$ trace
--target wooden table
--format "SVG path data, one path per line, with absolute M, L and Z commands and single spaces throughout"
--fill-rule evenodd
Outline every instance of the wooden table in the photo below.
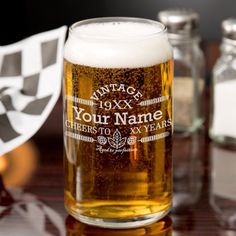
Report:
M 236 235 L 236 231 L 229 230 L 229 227 L 235 226 L 236 202 L 236 195 L 232 196 L 236 189 L 235 179 L 230 179 L 235 176 L 234 171 L 236 160 L 236 151 L 221 148 L 211 143 L 208 138 L 206 132 L 202 131 L 200 133 L 187 138 L 181 137 L 175 137 L 173 158 L 174 162 L 174 202 L 173 211 L 170 216 L 150 226 L 132 230 L 108 230 L 87 226 L 80 223 L 67 215 L 63 205 L 63 150 L 62 137 L 57 135 L 46 138 L 39 137 L 35 139 L 33 144 L 29 143 L 25 145 L 6 158 L 8 167 L 3 171 L 6 184 L 14 187 L 11 191 L 16 203 L 3 210 L 0 214 L 0 235 L 8 236 L 49 235 L 68 235 L 72 236 L 83 235 L 117 235 L 121 236 L 130 235 L 149 235 L 162 236 L 166 235 L 183 236 L 190 236 L 194 235 L 201 236 L 231 236 Z M 14 171 L 20 166 L 21 172 Z M 31 159 L 24 158 L 26 154 L 31 157 Z M 0 161 L 0 171 L 3 165 Z

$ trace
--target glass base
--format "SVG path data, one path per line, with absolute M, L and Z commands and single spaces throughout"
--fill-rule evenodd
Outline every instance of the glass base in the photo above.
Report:
M 148 225 L 153 223 L 161 219 L 167 215 L 169 213 L 170 209 L 168 209 L 157 213 L 144 216 L 136 217 L 132 218 L 114 219 L 110 219 L 96 218 L 80 215 L 74 212 L 68 211 L 72 216 L 81 222 L 90 225 L 103 228 L 119 229 L 123 229 L 136 228 Z
M 209 135 L 212 140 L 216 143 L 217 143 L 226 147 L 229 147 L 235 149 L 236 147 L 236 138 L 223 135 L 216 135 L 211 128 L 209 131 Z
M 174 134 L 178 136 L 181 136 L 186 137 L 190 136 L 195 133 L 199 130 L 203 129 L 203 126 L 204 120 L 200 118 L 198 120 L 197 118 L 191 126 L 184 126 L 177 124 L 175 124 L 174 129 Z

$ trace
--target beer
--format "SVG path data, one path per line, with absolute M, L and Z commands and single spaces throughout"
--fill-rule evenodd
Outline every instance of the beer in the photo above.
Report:
M 173 74 L 172 61 L 172 53 L 162 25 L 153 21 L 131 18 L 102 18 L 78 23 L 72 27 L 65 49 L 64 76 L 64 134 L 65 156 L 64 162 L 65 172 L 65 205 L 69 213 L 83 222 L 104 227 L 119 228 L 135 227 L 150 223 L 162 217 L 169 211 L 171 203 L 171 181 L 172 163 L 171 159 L 172 141 L 172 78 Z

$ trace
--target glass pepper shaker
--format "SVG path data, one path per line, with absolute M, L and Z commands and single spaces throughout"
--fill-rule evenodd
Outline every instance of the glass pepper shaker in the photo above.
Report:
M 211 103 L 212 107 L 211 111 L 210 128 L 209 133 L 211 138 L 218 143 L 225 144 L 231 144 L 236 146 L 236 18 L 232 18 L 223 21 L 222 24 L 223 37 L 221 47 L 221 56 L 217 61 L 213 69 L 213 74 Z
M 203 53 L 199 46 L 200 40 L 199 31 L 199 16 L 195 11 L 184 9 L 177 9 L 173 10 L 167 10 L 159 12 L 158 17 L 161 22 L 166 25 L 170 42 L 173 46 L 175 66 L 174 73 L 174 85 L 173 89 L 174 103 L 174 128 L 176 132 L 189 135 L 199 129 L 203 125 L 202 98 L 205 85 L 204 79 L 205 75 L 205 62 Z

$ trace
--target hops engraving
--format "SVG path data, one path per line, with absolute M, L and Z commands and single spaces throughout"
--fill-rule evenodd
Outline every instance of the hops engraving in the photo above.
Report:
M 129 138 L 128 136 L 127 143 L 130 145 L 134 145 L 136 143 L 137 139 L 135 136 L 130 136 Z
M 97 140 L 100 145 L 104 145 L 108 142 L 107 141 L 106 137 L 102 136 L 98 136 L 97 139 Z
M 116 149 L 120 148 L 124 146 L 126 142 L 126 137 L 122 138 L 121 135 L 121 134 L 118 129 L 116 129 L 113 135 L 113 138 L 108 137 L 108 142 L 110 145 L 112 147 Z

